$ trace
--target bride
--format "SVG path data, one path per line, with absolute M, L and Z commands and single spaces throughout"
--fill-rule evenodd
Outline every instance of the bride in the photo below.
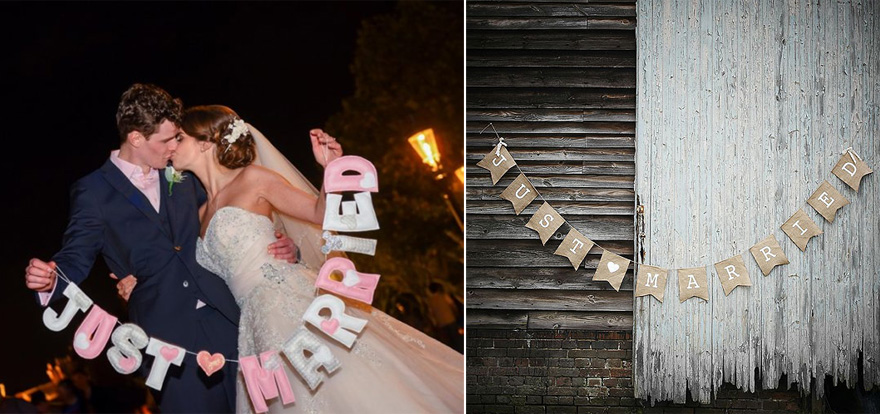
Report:
M 240 357 L 259 356 L 265 351 L 282 351 L 286 341 L 304 328 L 326 345 L 341 365 L 330 374 L 321 369 L 322 382 L 314 391 L 292 365 L 278 356 L 269 367 L 283 366 L 296 401 L 288 404 L 278 397 L 266 401 L 270 412 L 377 413 L 463 412 L 463 355 L 440 342 L 370 306 L 346 300 L 346 314 L 369 321 L 350 349 L 302 321 L 302 316 L 318 294 L 313 284 L 325 257 L 320 251 L 325 192 L 319 192 L 253 127 L 248 128 L 232 110 L 225 106 L 213 105 L 189 108 L 184 115 L 179 146 L 173 157 L 173 168 L 194 173 L 206 188 L 207 202 L 200 207 L 201 236 L 197 243 L 197 261 L 225 280 L 241 309 L 238 344 Z M 302 263 L 292 264 L 276 260 L 264 248 L 274 240 L 273 216 L 278 214 L 288 234 L 302 250 Z M 317 162 L 323 166 L 342 155 L 342 148 L 334 138 L 317 129 L 310 132 L 312 148 Z M 255 407 L 243 376 L 239 369 L 236 412 L 255 412 Z

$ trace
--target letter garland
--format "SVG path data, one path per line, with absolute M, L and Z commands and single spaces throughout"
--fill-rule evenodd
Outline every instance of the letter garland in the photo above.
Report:
M 147 335 L 141 327 L 132 323 L 123 324 L 96 304 L 56 266 L 57 276 L 69 284 L 62 293 L 68 300 L 61 314 L 47 306 L 43 314 L 44 325 L 52 331 L 64 331 L 78 313 L 88 312 L 75 333 L 73 343 L 75 352 L 85 359 L 93 359 L 102 353 L 109 341 L 113 344 L 107 351 L 107 359 L 117 372 L 127 375 L 136 371 L 144 361 L 142 350 L 155 358 L 146 381 L 147 386 L 161 391 L 170 365 L 182 365 L 186 354 L 195 355 L 197 363 L 208 376 L 222 369 L 226 362 L 238 363 L 243 375 L 248 393 L 256 412 L 268 412 L 267 400 L 280 396 L 283 404 L 295 403 L 295 397 L 279 356 L 283 354 L 293 368 L 314 391 L 326 376 L 318 371 L 322 366 L 328 375 L 340 367 L 340 363 L 321 339 L 303 326 L 297 328 L 280 350 L 271 350 L 229 361 L 221 354 L 202 350 L 196 353 Z M 379 228 L 369 193 L 378 191 L 376 168 L 368 160 L 355 156 L 343 156 L 328 164 L 325 172 L 324 187 L 328 195 L 324 222 L 325 256 L 333 251 L 353 252 L 374 255 L 377 240 L 335 235 L 331 231 L 367 231 Z M 351 348 L 368 321 L 345 314 L 345 302 L 331 294 L 321 294 L 315 298 L 302 317 L 303 322 L 310 324 L 331 338 Z M 351 261 L 342 257 L 332 257 L 326 261 L 320 270 L 315 287 L 371 305 L 380 275 L 358 272 Z M 342 195 L 330 192 L 355 191 L 354 201 L 342 201 Z M 330 311 L 329 319 L 319 315 L 324 308 Z M 341 275 L 338 281 L 331 278 L 335 274 Z M 358 175 L 343 174 L 353 171 Z
M 496 132 L 499 142 L 477 165 L 490 171 L 494 186 L 511 167 L 516 167 L 520 174 L 499 196 L 511 203 L 517 216 L 533 201 L 539 198 L 543 203 L 525 226 L 537 232 L 543 245 L 567 221 L 544 199 L 522 171 L 508 150 L 507 145 Z M 604 251 L 592 280 L 606 280 L 617 292 L 630 264 L 629 260 L 597 245 L 569 224 L 570 230 L 553 254 L 567 257 L 575 270 L 579 268 L 587 253 L 594 245 Z M 822 182 L 806 202 L 830 223 L 834 221 L 836 211 L 851 203 L 826 180 Z M 662 303 L 667 282 L 668 269 L 642 264 L 635 282 L 634 297 L 652 295 Z M 741 254 L 714 264 L 716 272 L 725 294 L 729 295 L 737 286 L 751 286 L 751 281 Z M 846 149 L 832 172 L 857 193 L 862 178 L 873 172 L 851 147 Z M 788 260 L 774 235 L 770 235 L 753 246 L 749 250 L 765 277 L 777 266 L 788 264 Z M 679 299 L 682 303 L 693 296 L 708 302 L 707 277 L 705 267 L 678 269 Z M 805 252 L 809 239 L 824 233 L 801 208 L 780 227 L 801 250 Z

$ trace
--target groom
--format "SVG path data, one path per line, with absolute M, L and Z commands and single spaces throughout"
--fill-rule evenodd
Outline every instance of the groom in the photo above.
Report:
M 62 295 L 67 282 L 56 278 L 56 267 L 74 283 L 79 284 L 86 278 L 98 254 L 102 254 L 110 270 L 117 275 L 137 275 L 138 282 L 129 299 L 130 320 L 151 336 L 195 352 L 221 353 L 228 359 L 237 359 L 237 336 L 240 311 L 224 281 L 196 263 L 195 248 L 200 229 L 198 207 L 207 199 L 204 191 L 193 176 L 170 186 L 161 172 L 178 146 L 182 102 L 154 85 L 134 84 L 123 94 L 116 115 L 121 145 L 100 168 L 76 182 L 71 189 L 71 213 L 62 248 L 49 262 L 33 258 L 26 269 L 26 286 L 37 292 L 40 303 L 45 306 Z M 233 412 L 235 405 L 237 364 L 227 363 L 223 370 L 208 377 L 200 370 L 194 355 L 187 354 L 180 367 L 170 367 L 161 392 L 152 390 L 162 412 Z M 287 237 L 268 246 L 279 259 L 293 261 L 293 244 Z M 150 371 L 145 365 L 142 369 L 145 374 Z

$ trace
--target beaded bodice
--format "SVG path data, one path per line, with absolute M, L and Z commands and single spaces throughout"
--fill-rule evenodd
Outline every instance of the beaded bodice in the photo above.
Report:
M 197 241 L 196 255 L 199 263 L 225 280 L 241 309 L 238 344 L 240 356 L 263 355 L 268 352 L 279 355 L 296 330 L 305 328 L 339 360 L 342 367 L 325 378 L 316 390 L 309 389 L 290 363 L 281 364 L 296 396 L 293 404 L 283 404 L 277 397 L 270 400 L 269 412 L 301 413 L 370 412 L 461 412 L 463 405 L 463 356 L 426 335 L 372 307 L 351 304 L 344 309 L 347 315 L 369 321 L 352 348 L 338 343 L 324 332 L 302 321 L 302 317 L 318 294 L 314 286 L 315 272 L 302 264 L 291 264 L 277 260 L 268 253 L 268 245 L 275 241 L 273 223 L 269 218 L 237 207 L 227 206 L 219 208 L 209 223 L 204 238 Z M 238 376 L 236 413 L 255 413 L 243 376 Z
M 275 260 L 268 252 L 267 247 L 275 241 L 273 222 L 267 217 L 235 206 L 226 206 L 219 208 L 209 222 L 204 238 L 197 241 L 196 256 L 198 263 L 225 280 L 239 305 L 255 287 L 267 280 L 280 283 L 283 278 L 281 269 L 291 265 Z M 307 292 L 310 288 L 306 283 L 303 287 Z

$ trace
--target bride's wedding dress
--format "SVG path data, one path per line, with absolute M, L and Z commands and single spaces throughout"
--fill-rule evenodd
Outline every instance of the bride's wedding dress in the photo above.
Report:
M 370 306 L 358 306 L 347 300 L 346 314 L 369 321 L 350 350 L 301 319 L 308 307 L 317 295 L 313 284 L 317 276 L 314 270 L 300 264 L 291 264 L 274 259 L 264 247 L 275 241 L 273 223 L 269 218 L 237 207 L 227 206 L 219 209 L 209 223 L 204 238 L 197 241 L 197 259 L 199 263 L 225 280 L 241 308 L 239 339 L 239 357 L 258 356 L 268 350 L 280 351 L 284 343 L 296 330 L 305 326 L 328 346 L 342 365 L 312 391 L 282 355 L 283 365 L 295 395 L 296 403 L 284 405 L 278 398 L 267 401 L 270 412 L 375 413 L 442 413 L 463 411 L 463 355 L 440 342 Z M 254 408 L 247 394 L 243 378 L 239 371 L 237 398 L 237 412 L 253 412 Z

